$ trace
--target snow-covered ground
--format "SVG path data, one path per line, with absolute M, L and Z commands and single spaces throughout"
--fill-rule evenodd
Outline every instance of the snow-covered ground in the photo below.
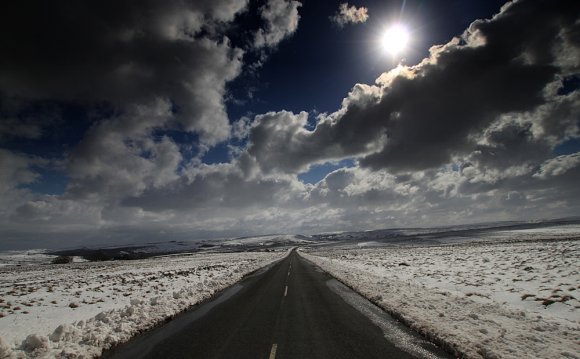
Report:
M 136 334 L 161 322 L 210 297 L 216 292 L 237 282 L 247 274 L 282 258 L 288 253 L 284 250 L 277 252 L 213 253 L 176 255 L 129 261 L 76 263 L 59 265 L 0 266 L 0 358 L 23 357 L 91 357 L 100 355 L 103 349 L 125 341 Z
M 311 251 L 302 250 L 302 255 L 416 329 L 460 354 L 473 358 L 580 358 L 580 239 L 567 228 L 565 233 L 552 229 L 497 234 L 489 241 L 422 247 L 345 248 Z M 519 241 L 504 241 L 511 238 Z M 552 240 L 538 240 L 545 237 Z M 567 236 L 575 239 L 562 239 Z
M 56 256 L 51 255 L 47 254 L 47 250 L 28 250 L 26 251 L 8 251 L 0 252 L 0 267 L 19 265 L 19 266 L 30 265 L 45 264 L 49 264 Z
M 486 241 L 514 241 L 537 240 L 548 240 L 573 238 L 580 239 L 580 224 L 571 224 L 567 225 L 563 225 L 547 227 L 533 228 L 526 229 L 506 230 L 497 229 L 486 234 L 481 238 Z

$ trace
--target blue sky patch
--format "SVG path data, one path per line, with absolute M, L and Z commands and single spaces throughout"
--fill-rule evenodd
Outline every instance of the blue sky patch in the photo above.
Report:
M 562 143 L 555 147 L 553 153 L 557 156 L 564 155 L 568 155 L 574 153 L 580 152 L 580 138 L 573 138 Z
M 41 175 L 35 182 L 24 185 L 23 184 L 20 188 L 28 189 L 35 193 L 51 195 L 61 195 L 65 192 L 69 179 L 64 172 L 59 170 L 54 170 L 40 169 L 34 168 Z
M 343 168 L 349 168 L 355 166 L 355 159 L 347 159 L 337 162 L 325 162 L 327 163 L 311 166 L 307 172 L 302 173 L 298 175 L 299 180 L 305 183 L 314 184 L 320 181 L 330 173 L 338 169 Z

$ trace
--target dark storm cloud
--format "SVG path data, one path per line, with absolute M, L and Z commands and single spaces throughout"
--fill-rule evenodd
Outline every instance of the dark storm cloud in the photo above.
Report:
M 127 206 L 135 206 L 149 211 L 176 210 L 186 211 L 195 209 L 207 211 L 211 211 L 212 215 L 222 215 L 227 212 L 238 212 L 242 209 L 257 208 L 267 208 L 285 202 L 282 197 L 290 198 L 300 184 L 287 178 L 265 178 L 247 179 L 237 166 L 228 164 L 215 166 L 203 166 L 184 176 L 170 186 L 160 189 L 152 189 L 137 197 L 127 199 L 122 203 Z M 284 206 L 289 207 L 290 203 L 286 202 Z
M 199 1 L 128 1 L 68 1 L 42 2 L 25 0 L 1 2 L 0 43 L 2 47 L 0 61 L 0 93 L 22 99 L 45 99 L 70 101 L 109 102 L 120 107 L 135 103 L 146 104 L 158 98 L 170 99 L 185 128 L 199 132 L 207 141 L 214 142 L 227 138 L 229 129 L 223 98 L 226 83 L 236 77 L 240 70 L 242 51 L 231 47 L 227 39 L 219 35 L 219 27 L 233 20 L 235 15 L 246 8 L 247 0 Z
M 477 145 L 473 139 L 495 121 L 508 114 L 524 114 L 560 101 L 546 90 L 579 67 L 580 60 L 569 57 L 580 50 L 578 38 L 580 3 L 567 1 L 521 1 L 505 6 L 494 19 L 475 21 L 464 34 L 445 45 L 432 48 L 430 58 L 413 67 L 400 67 L 382 75 L 377 81 L 377 86 L 357 85 L 344 101 L 342 110 L 321 119 L 313 132 L 298 128 L 303 121 L 298 116 L 290 121 L 285 113 L 279 113 L 280 120 L 272 126 L 273 119 L 259 118 L 249 137 L 251 142 L 249 150 L 264 170 L 290 172 L 303 170 L 312 163 L 353 156 L 361 156 L 360 165 L 374 169 L 388 168 L 394 171 L 418 170 L 435 167 L 448 162 L 456 155 L 470 153 Z M 576 110 L 572 104 L 563 102 L 550 111 L 554 116 L 544 116 L 540 122 L 545 129 L 567 123 L 566 130 L 577 125 L 568 120 L 571 110 Z M 298 135 L 286 136 L 277 132 L 286 129 Z
M 177 169 L 182 159 L 178 146 L 166 136 L 155 139 L 150 135 L 154 128 L 172 120 L 171 105 L 166 101 L 158 100 L 147 106 L 141 105 L 130 105 L 123 115 L 103 120 L 88 130 L 83 139 L 70 154 L 68 164 L 68 174 L 70 178 L 66 196 L 76 198 L 91 198 L 105 202 L 118 202 L 122 197 L 137 194 L 150 187 L 157 188 L 177 178 Z
M 551 155 L 552 149 L 549 143 L 543 138 L 538 138 L 531 129 L 532 125 L 528 123 L 523 124 L 509 122 L 501 124 L 501 127 L 492 128 L 487 130 L 484 135 L 485 143 L 477 145 L 469 157 L 469 161 L 477 162 L 481 166 L 505 169 L 515 165 L 534 164 L 548 159 Z

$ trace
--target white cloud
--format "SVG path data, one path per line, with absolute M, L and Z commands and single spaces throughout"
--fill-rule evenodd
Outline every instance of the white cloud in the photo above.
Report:
M 10 137 L 22 138 L 31 139 L 36 139 L 41 137 L 41 129 L 38 124 L 30 123 L 23 123 L 17 119 L 11 118 L 2 118 L 0 121 L 0 139 Z
M 357 7 L 353 5 L 351 6 L 347 3 L 341 3 L 338 11 L 335 15 L 330 17 L 331 21 L 341 27 L 345 26 L 347 24 L 352 24 L 363 23 L 367 21 L 369 16 L 368 13 L 368 9 L 364 7 L 357 8 Z
M 257 31 L 255 35 L 254 44 L 255 48 L 270 47 L 274 47 L 284 39 L 292 34 L 297 30 L 300 17 L 297 9 L 301 6 L 301 2 L 290 0 L 268 0 L 266 4 L 260 8 L 260 13 L 265 23 L 265 27 Z
M 32 170 L 31 166 L 43 163 L 41 159 L 26 155 L 14 153 L 6 150 L 0 149 L 0 168 L 3 168 L 0 172 L 0 190 L 5 191 L 11 190 L 20 185 L 29 184 L 37 180 L 39 176 L 36 172 Z
M 34 183 L 40 179 L 40 175 L 35 167 L 45 167 L 49 162 L 38 157 L 16 153 L 2 149 L 0 150 L 0 224 L 7 219 L 15 208 L 24 203 L 31 197 L 30 191 L 22 187 Z
M 69 165 L 70 183 L 67 190 L 67 195 L 82 198 L 92 198 L 104 202 L 115 201 L 125 196 L 136 195 L 150 187 L 160 187 L 176 179 L 178 166 L 181 160 L 179 149 L 173 141 L 166 137 L 155 141 L 150 136 L 153 130 L 162 126 L 172 118 L 170 103 L 159 99 L 151 106 L 133 106 L 124 115 L 105 120 L 91 128 L 71 155 Z
M 548 160 L 542 164 L 537 172 L 532 176 L 537 178 L 544 179 L 554 176 L 559 176 L 579 166 L 580 164 L 580 152 L 567 155 L 562 155 Z

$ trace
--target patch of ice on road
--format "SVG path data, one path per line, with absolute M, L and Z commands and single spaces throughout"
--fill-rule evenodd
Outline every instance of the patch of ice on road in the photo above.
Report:
M 176 255 L 129 261 L 77 263 L 58 265 L 9 266 L 0 268 L 0 358 L 25 357 L 94 357 L 100 355 L 102 350 L 126 341 L 136 334 L 168 319 L 242 279 L 245 275 L 284 257 L 287 251 L 274 252 L 214 253 Z

